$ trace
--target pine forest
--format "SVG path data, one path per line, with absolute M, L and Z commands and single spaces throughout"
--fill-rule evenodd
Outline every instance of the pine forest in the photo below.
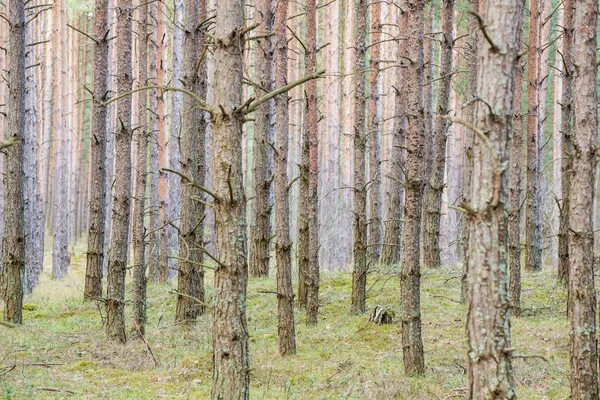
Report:
M 598 97 L 598 0 L 0 0 L 0 396 L 4 399 L 329 399 L 482 400 L 545 399 L 600 400 L 596 274 L 595 261 L 600 260 L 600 189 Z

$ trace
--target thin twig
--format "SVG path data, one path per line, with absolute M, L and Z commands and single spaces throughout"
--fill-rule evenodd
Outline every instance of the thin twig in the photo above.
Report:
M 156 358 L 150 346 L 142 333 L 139 325 L 137 321 L 133 320 L 133 323 L 136 330 L 139 336 L 145 345 L 148 353 L 152 358 L 155 364 L 155 366 L 159 366 L 159 362 Z

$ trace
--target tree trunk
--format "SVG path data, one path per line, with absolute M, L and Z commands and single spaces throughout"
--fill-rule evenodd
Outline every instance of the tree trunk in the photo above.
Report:
M 573 0 L 565 0 L 564 7 L 562 62 L 563 67 L 562 76 L 562 93 L 561 124 L 560 128 L 561 134 L 561 190 L 560 215 L 558 239 L 558 281 L 566 287 L 568 283 L 569 263 L 569 230 L 568 226 L 569 218 L 571 183 L 571 157 L 573 150 L 572 140 L 573 86 L 572 54 L 573 32 L 574 27 L 573 22 L 574 4 Z
M 68 176 L 67 148 L 69 134 L 67 130 L 67 111 L 69 107 L 67 102 L 68 82 L 67 68 L 68 62 L 67 58 L 68 54 L 66 47 L 68 45 L 63 20 L 66 11 L 62 1 L 56 3 L 53 10 L 55 22 L 53 60 L 54 68 L 53 131 L 55 162 L 55 190 L 54 194 L 52 267 L 52 278 L 60 280 L 67 274 L 69 265 L 68 232 L 68 212 L 69 208 L 68 195 Z
M 181 177 L 170 172 L 167 176 L 168 186 L 167 202 L 165 205 L 166 225 L 164 232 L 165 238 L 163 242 L 167 266 L 171 274 L 176 270 L 178 250 L 178 231 L 175 227 L 179 227 L 181 202 L 180 194 L 181 188 Z M 174 0 L 174 9 L 173 43 L 172 58 L 172 86 L 180 88 L 182 79 L 183 29 L 185 16 L 184 11 L 184 0 Z M 181 124 L 183 119 L 182 112 L 183 92 L 172 92 L 171 117 L 171 129 L 168 144 L 169 168 L 176 171 L 180 170 L 180 146 Z M 198 6 L 196 1 L 194 7 Z
M 598 102 L 597 87 L 597 66 L 596 57 L 598 2 L 590 0 L 581 0 L 576 3 L 574 18 L 573 55 L 573 98 L 577 100 L 574 110 L 574 131 L 572 143 L 569 212 L 569 273 L 568 277 L 569 291 L 569 314 L 571 326 L 571 394 L 572 400 L 599 399 L 598 378 L 598 364 L 596 310 L 596 293 L 594 283 L 594 266 L 593 205 L 594 191 L 589 189 L 594 187 L 594 175 L 597 155 L 596 151 L 598 126 L 597 106 Z
M 117 104 L 117 130 L 115 140 L 115 146 L 119 150 L 116 154 L 114 195 L 113 206 L 111 251 L 109 256 L 107 296 L 106 302 L 107 312 L 106 332 L 109 339 L 122 342 L 126 340 L 124 319 L 125 289 L 125 280 L 127 265 L 127 256 L 129 233 L 131 190 L 131 122 L 132 106 L 131 97 L 127 96 L 119 100 Z M 116 35 L 118 54 L 117 71 L 117 93 L 124 93 L 130 91 L 132 87 L 131 55 L 132 51 L 132 16 L 133 8 L 131 0 L 118 0 L 116 9 L 117 13 L 117 30 Z
M 435 19 L 433 3 L 429 2 L 426 6 L 424 14 L 424 78 L 423 76 L 424 85 L 423 89 L 425 132 L 423 159 L 424 165 L 424 186 L 428 182 L 432 170 L 434 139 L 434 75 L 434 43 Z M 425 232 L 422 232 L 424 238 Z
M 444 176 L 446 164 L 446 143 L 449 125 L 448 119 L 442 117 L 450 113 L 450 88 L 453 66 L 454 18 L 454 0 L 444 0 L 442 11 L 442 43 L 439 91 L 437 106 L 438 117 L 436 121 L 434 132 L 433 157 L 431 173 L 424 189 L 423 238 L 423 257 L 424 265 L 429 268 L 441 268 L 440 245 L 440 226 L 443 188 L 444 188 Z
M 159 223 L 158 210 L 159 206 L 158 193 L 158 138 L 157 134 L 158 130 L 158 90 L 154 89 L 149 93 L 150 98 L 149 105 L 150 115 L 149 128 L 152 133 L 150 138 L 149 161 L 149 174 L 148 178 L 149 192 L 149 204 L 148 208 L 149 220 L 148 255 L 149 275 L 152 280 L 156 282 L 160 281 L 159 254 Z M 149 74 L 148 78 L 150 82 L 158 84 L 157 76 L 158 69 L 157 65 L 158 59 L 158 2 L 153 2 L 149 4 L 149 37 L 148 60 L 149 64 L 148 69 Z
M 293 293 L 291 273 L 291 249 L 292 245 L 289 232 L 289 206 L 287 165 L 289 146 L 289 114 L 288 93 L 286 92 L 275 97 L 275 129 L 276 133 L 275 146 L 275 173 L 274 180 L 275 202 L 275 242 L 277 274 L 278 325 L 279 347 L 279 354 L 283 356 L 295 354 L 296 352 L 293 306 Z M 279 0 L 276 5 L 274 25 L 275 65 L 275 86 L 279 88 L 287 85 L 288 65 L 288 49 L 286 31 L 288 0 Z
M 136 151 L 137 162 L 135 169 L 135 195 L 133 199 L 133 228 L 132 232 L 133 238 L 133 276 L 134 280 L 133 299 L 134 320 L 140 328 L 141 333 L 145 334 L 146 314 L 146 292 L 147 281 L 146 276 L 145 243 L 145 219 L 147 164 L 148 144 L 147 91 L 139 91 L 138 109 L 139 127 L 136 133 L 137 140 Z M 139 76 L 138 83 L 139 87 L 147 86 L 148 76 L 148 55 L 147 51 L 148 45 L 148 4 L 144 3 L 144 0 L 140 0 L 138 22 L 138 35 L 139 41 L 138 52 Z
M 487 40 L 482 40 L 478 54 L 478 76 L 486 78 L 478 81 L 476 95 L 488 103 L 478 101 L 475 105 L 475 137 L 473 149 L 473 173 L 467 217 L 468 227 L 467 260 L 468 266 L 467 315 L 469 399 L 516 399 L 512 371 L 510 325 L 510 300 L 508 290 L 507 249 L 508 212 L 507 207 L 508 194 L 507 187 L 508 176 L 505 165 L 509 162 L 508 144 L 511 131 L 515 82 L 515 71 L 518 59 L 519 41 L 522 19 L 522 1 L 511 0 L 500 3 L 491 1 L 484 3 L 481 15 Z
M 402 232 L 404 209 L 404 172 L 406 155 L 405 146 L 407 128 L 406 109 L 406 100 L 401 91 L 395 88 L 394 97 L 394 107 L 393 130 L 389 180 L 385 194 L 385 203 L 387 218 L 385 223 L 384 238 L 380 262 L 385 265 L 399 264 L 400 260 Z M 399 34 L 404 37 L 406 33 L 408 13 L 402 11 L 399 22 Z M 404 46 L 400 46 L 398 61 L 401 65 L 406 64 L 408 56 L 408 49 Z M 406 68 L 400 68 L 397 74 L 397 85 L 403 84 Z
M 109 34 L 108 27 L 108 0 L 96 0 L 95 4 L 93 36 L 96 40 L 93 52 L 94 61 L 93 74 L 94 100 L 91 127 L 91 180 L 92 184 L 89 208 L 90 220 L 88 234 L 86 273 L 84 293 L 84 300 L 90 300 L 102 297 L 102 275 L 104 251 L 106 180 L 106 159 L 107 107 L 100 105 L 107 99 L 108 93 L 107 79 L 108 75 L 108 38 Z
M 420 238 L 424 168 L 423 161 L 424 151 L 425 129 L 423 95 L 424 63 L 423 42 L 424 0 L 409 0 L 406 4 L 408 16 L 406 29 L 408 38 L 406 42 L 410 61 L 406 73 L 405 88 L 406 104 L 406 115 L 408 123 L 406 146 L 406 177 L 405 182 L 406 192 L 403 236 L 401 282 L 401 309 L 403 358 L 405 373 L 409 375 L 415 374 L 422 375 L 425 371 L 423 348 L 421 333 L 420 298 Z
M 269 248 L 271 209 L 270 198 L 272 155 L 270 147 L 272 133 L 271 124 L 273 112 L 273 100 L 262 104 L 255 113 L 254 132 L 252 181 L 253 197 L 251 211 L 252 215 L 249 230 L 249 260 L 250 274 L 255 277 L 267 277 L 269 270 Z M 268 35 L 256 42 L 255 66 L 257 83 L 261 87 L 255 87 L 255 96 L 260 97 L 272 89 L 273 71 L 273 52 L 271 35 L 273 21 L 272 0 L 258 0 L 256 7 L 256 23 L 260 24 L 257 31 L 257 35 Z
M 41 119 L 38 119 L 38 92 L 39 84 L 37 72 L 40 68 L 28 68 L 26 75 L 26 90 L 25 107 L 26 117 L 24 139 L 24 167 L 25 178 L 24 195 L 27 200 L 25 204 L 25 236 L 27 240 L 25 259 L 26 270 L 25 275 L 25 294 L 31 294 L 33 290 L 38 284 L 43 265 L 44 220 L 40 218 L 40 210 L 43 206 L 39 190 L 38 161 L 38 127 L 41 123 Z M 36 42 L 36 27 L 39 20 L 35 19 L 26 26 L 26 42 L 31 43 Z M 34 65 L 37 61 L 37 47 L 29 47 L 26 53 L 25 65 Z M 27 14 L 33 15 L 35 13 L 31 11 Z
M 529 35 L 528 66 L 527 76 L 528 86 L 527 147 L 527 185 L 526 208 L 526 263 L 525 268 L 529 271 L 539 271 L 542 267 L 541 208 L 541 195 L 540 191 L 541 171 L 541 147 L 542 133 L 540 127 L 540 109 L 541 105 L 539 101 L 540 89 L 539 62 L 541 45 L 540 41 L 541 13 L 543 6 L 543 0 L 531 0 L 530 8 Z
M 481 33 L 478 24 L 478 20 L 474 13 L 470 17 L 468 29 L 470 34 L 468 44 L 467 70 L 468 68 L 466 101 L 468 105 L 466 112 L 466 119 L 468 123 L 473 124 L 474 120 L 475 99 L 477 95 L 478 73 L 478 59 L 477 55 L 479 50 Z M 465 129 L 465 146 L 464 153 L 465 157 L 463 171 L 463 182 L 464 188 L 461 202 L 469 203 L 472 184 L 473 174 L 473 155 L 474 135 L 471 130 Z M 466 250 L 467 252 L 467 247 L 469 231 L 466 225 L 466 217 L 464 214 L 459 221 L 459 228 L 462 244 L 460 259 L 463 260 L 463 272 L 461 284 L 461 300 L 463 303 L 466 299 L 468 267 Z M 480 10 L 480 0 L 471 0 L 471 11 L 478 14 Z
M 203 204 L 197 200 L 202 195 L 195 185 L 202 184 L 199 174 L 200 170 L 199 159 L 201 154 L 199 146 L 200 141 L 204 142 L 205 126 L 198 104 L 189 95 L 184 98 L 183 130 L 181 137 L 181 173 L 192 181 L 182 181 L 181 190 L 180 257 L 178 264 L 178 292 L 183 294 L 177 297 L 176 321 L 184 323 L 194 323 L 200 311 L 205 307 L 192 298 L 204 301 L 203 294 L 199 287 L 198 272 L 203 259 L 201 250 L 197 247 L 202 245 L 202 235 L 204 212 Z M 186 0 L 185 7 L 185 28 L 183 63 L 183 81 L 186 88 L 196 94 L 200 95 L 201 77 L 197 66 L 200 52 L 203 47 L 203 30 L 195 29 L 201 23 L 199 5 L 205 15 L 206 6 L 204 1 L 199 4 L 198 0 Z
M 23 174 L 24 164 L 24 142 L 26 110 L 25 111 L 26 85 L 25 63 L 26 55 L 26 28 L 24 2 L 20 1 L 11 1 L 8 5 L 8 37 L 9 41 L 8 46 L 9 71 L 8 78 L 8 108 L 6 118 L 6 139 L 12 139 L 16 143 L 6 149 L 6 156 L 4 180 L 4 187 L 6 196 L 4 211 L 4 227 L 2 246 L 2 262 L 4 313 L 4 320 L 16 324 L 22 324 L 23 293 L 24 289 L 25 257 L 26 240 L 24 220 L 25 216 L 24 178 Z
M 246 205 L 242 181 L 242 127 L 244 114 L 234 110 L 242 104 L 243 56 L 244 40 L 243 36 L 244 22 L 243 2 L 236 0 L 220 0 L 213 34 L 215 67 L 214 80 L 214 111 L 212 115 L 213 133 L 213 185 L 216 196 L 214 208 L 215 216 L 215 239 L 216 253 L 215 258 L 220 261 L 214 275 L 215 297 L 213 304 L 213 371 L 211 399 L 249 399 L 249 389 L 248 330 L 246 316 L 246 298 L 248 269 L 246 261 Z
M 365 84 L 366 24 L 367 5 L 366 0 L 355 0 L 355 59 L 353 75 L 354 96 L 353 123 L 354 178 L 353 184 L 353 261 L 351 310 L 353 314 L 365 313 L 366 307 L 367 255 L 367 245 L 366 204 L 367 196 L 365 184 L 366 150 L 365 111 L 366 102 L 365 93 Z
M 307 323 L 316 323 L 318 318 L 319 260 L 319 210 L 318 206 L 319 152 L 319 143 L 317 96 L 317 80 L 311 80 L 305 84 L 306 101 L 303 142 L 308 141 L 308 160 L 303 159 L 302 163 L 308 174 L 308 188 L 306 204 L 308 238 L 307 251 L 308 260 L 305 269 L 300 269 L 299 261 L 299 275 L 303 273 L 303 277 L 299 276 L 299 302 L 306 304 L 307 312 Z M 307 0 L 306 9 L 307 14 L 306 25 L 307 29 L 306 42 L 306 73 L 316 72 L 317 66 L 317 11 L 316 0 Z M 304 282 L 304 289 L 300 284 L 301 278 Z M 299 212 L 304 212 L 302 204 Z M 305 192 L 301 188 L 301 197 Z
M 166 91 L 162 90 L 158 90 L 157 105 L 157 145 L 158 155 L 156 172 L 158 179 L 158 200 L 156 212 L 157 219 L 156 224 L 157 228 L 162 227 L 166 225 L 167 180 L 166 172 L 162 169 L 168 168 L 167 161 L 168 147 L 167 126 L 167 112 Z M 168 59 L 167 29 L 166 22 L 167 14 L 166 2 L 158 1 L 157 30 L 157 85 L 164 86 L 167 84 L 167 57 Z M 156 252 L 158 256 L 158 262 L 161 282 L 165 282 L 170 279 L 170 272 L 168 268 L 166 249 L 167 240 L 164 229 L 157 229 L 155 234 L 156 240 Z
M 523 114 L 522 110 L 523 88 L 523 72 L 524 66 L 520 58 L 517 62 L 514 97 L 513 104 L 512 137 L 509 143 L 510 150 L 509 195 L 508 244 L 510 272 L 510 296 L 512 304 L 512 311 L 515 316 L 519 316 L 521 308 L 521 214 L 522 189 L 521 185 L 523 150 Z M 519 33 L 520 49 L 523 43 L 523 33 L 521 29 Z
M 382 118 L 381 83 L 382 77 L 380 73 L 381 41 L 383 26 L 381 19 L 381 3 L 375 2 L 370 5 L 371 15 L 370 46 L 369 96 L 368 103 L 368 123 L 367 140 L 369 161 L 369 178 L 368 185 L 369 207 L 368 230 L 369 256 L 368 262 L 372 264 L 377 263 L 381 255 L 382 228 L 381 219 L 381 144 Z

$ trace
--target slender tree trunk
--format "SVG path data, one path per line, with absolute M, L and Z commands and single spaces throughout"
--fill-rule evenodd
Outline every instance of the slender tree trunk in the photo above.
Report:
M 522 110 L 523 106 L 522 102 L 523 98 L 523 72 L 524 66 L 520 58 L 517 62 L 514 97 L 513 104 L 512 137 L 509 143 L 510 149 L 509 194 L 509 199 L 510 205 L 509 209 L 508 230 L 508 244 L 510 272 L 510 296 L 512 304 L 512 311 L 515 316 L 519 316 L 521 308 L 521 217 L 522 188 L 521 184 L 523 151 L 523 114 Z M 521 29 L 519 33 L 519 42 L 521 48 L 523 43 L 523 33 Z
M 168 168 L 167 161 L 168 142 L 167 133 L 166 109 L 167 105 L 166 98 L 166 91 L 159 90 L 157 101 L 157 116 L 158 122 L 157 131 L 158 161 L 157 170 L 154 170 L 158 178 L 158 200 L 156 213 L 158 218 L 156 222 L 156 227 L 162 227 L 166 225 L 166 208 L 168 183 L 166 174 L 163 169 Z M 157 24 L 157 84 L 164 87 L 167 83 L 167 53 L 168 53 L 166 20 L 167 16 L 166 4 L 160 0 L 158 3 Z M 171 277 L 168 267 L 166 250 L 167 240 L 164 229 L 159 229 L 155 231 L 156 243 L 156 252 L 158 255 L 158 262 L 161 282 L 165 282 Z
M 181 196 L 180 247 L 180 257 L 178 265 L 178 292 L 183 294 L 177 297 L 176 318 L 177 322 L 194 323 L 203 306 L 191 298 L 197 298 L 202 302 L 204 292 L 199 290 L 198 271 L 203 258 L 201 251 L 198 247 L 202 240 L 202 234 L 204 211 L 203 204 L 197 200 L 202 195 L 195 185 L 202 184 L 199 174 L 200 170 L 199 161 L 200 152 L 199 147 L 200 136 L 205 136 L 205 125 L 202 120 L 202 112 L 198 109 L 198 105 L 190 96 L 184 98 L 183 130 L 181 137 L 181 173 L 192 181 L 182 181 Z M 201 78 L 197 66 L 200 53 L 203 34 L 199 29 L 195 29 L 201 23 L 199 5 L 204 12 L 206 7 L 204 0 L 199 4 L 198 0 L 186 0 L 185 7 L 185 28 L 183 63 L 183 81 L 186 88 L 196 94 L 200 94 Z
M 68 187 L 68 141 L 69 133 L 67 127 L 67 111 L 69 107 L 67 100 L 68 86 L 68 76 L 67 72 L 68 60 L 66 26 L 63 21 L 66 11 L 62 0 L 54 4 L 54 18 L 55 22 L 54 41 L 54 74 L 53 127 L 55 162 L 55 183 L 53 223 L 52 278 L 60 280 L 67 274 L 70 260 L 68 245 L 68 217 L 69 203 L 68 198 L 69 194 Z
M 428 2 L 424 14 L 424 75 L 424 85 L 423 89 L 424 107 L 425 133 L 423 160 L 424 164 L 424 184 L 426 185 L 430 177 L 432 169 L 434 140 L 434 87 L 433 83 L 434 77 L 434 38 L 434 23 L 435 18 L 433 6 L 433 2 Z M 422 232 L 423 239 L 425 232 Z
M 403 236 L 401 282 L 401 306 L 402 338 L 404 369 L 406 374 L 410 375 L 414 374 L 421 375 L 425 372 L 423 349 L 421 334 L 420 295 L 420 238 L 424 168 L 423 161 L 424 151 L 425 129 L 423 95 L 424 63 L 423 42 L 424 0 L 409 0 L 406 4 L 408 14 L 407 25 L 407 37 L 406 43 L 410 60 L 406 73 L 405 94 L 407 103 L 406 110 L 408 125 L 406 145 L 406 177 L 405 182 L 406 192 Z
M 542 133 L 540 127 L 540 105 L 539 98 L 540 84 L 539 80 L 541 39 L 540 41 L 541 13 L 543 6 L 543 0 L 531 0 L 530 8 L 529 33 L 528 68 L 527 74 L 528 90 L 527 147 L 527 186 L 526 209 L 526 263 L 525 268 L 530 271 L 539 271 L 542 267 L 541 208 L 540 186 L 541 176 L 541 147 Z
M 250 274 L 255 277 L 267 277 L 269 270 L 269 247 L 271 211 L 270 198 L 270 191 L 272 176 L 271 165 L 273 156 L 269 145 L 272 135 L 271 123 L 273 111 L 273 100 L 262 104 L 255 113 L 254 132 L 252 181 L 253 197 L 251 211 L 252 215 L 249 230 L 249 260 Z M 273 71 L 273 52 L 271 35 L 273 21 L 272 0 L 258 0 L 256 7 L 256 23 L 260 24 L 256 33 L 267 37 L 256 42 L 255 66 L 257 81 L 260 87 L 254 87 L 255 95 L 261 96 L 272 89 Z
M 43 219 L 39 219 L 39 211 L 43 206 L 39 190 L 38 161 L 38 125 L 42 123 L 38 116 L 38 92 L 39 84 L 37 72 L 40 68 L 28 68 L 26 75 L 26 94 L 25 103 L 26 117 L 24 139 L 24 167 L 25 178 L 24 195 L 27 200 L 25 204 L 25 234 L 27 241 L 25 260 L 26 269 L 25 274 L 25 293 L 30 295 L 39 282 L 43 264 Z M 26 39 L 28 43 L 36 43 L 36 27 L 39 20 L 34 20 L 26 26 Z M 37 47 L 29 47 L 26 53 L 25 65 L 36 65 Z M 36 12 L 30 11 L 28 15 L 32 15 Z
M 171 173 L 167 175 L 168 187 L 167 202 L 165 206 L 166 220 L 166 226 L 164 232 L 165 237 L 163 241 L 167 266 L 171 274 L 176 270 L 178 247 L 178 233 L 175 227 L 179 227 L 180 221 L 180 203 L 181 179 L 179 175 Z M 184 0 L 174 0 L 174 9 L 173 43 L 172 60 L 172 87 L 182 87 L 182 61 L 183 39 L 184 33 L 182 29 L 185 17 L 184 12 Z M 183 93 L 179 92 L 172 92 L 171 117 L 171 130 L 168 143 L 169 163 L 169 168 L 178 171 L 180 167 L 180 139 L 183 117 L 182 113 Z
M 9 61 L 8 68 L 10 72 L 8 76 L 8 106 L 6 120 L 6 139 L 13 139 L 16 143 L 6 149 L 6 156 L 4 180 L 4 187 L 6 195 L 4 211 L 4 223 L 5 229 L 2 242 L 2 262 L 4 314 L 4 320 L 16 324 L 22 324 L 22 315 L 24 286 L 26 237 L 25 232 L 25 213 L 24 178 L 23 174 L 24 164 L 24 134 L 29 133 L 25 131 L 26 109 L 25 111 L 26 85 L 25 63 L 26 55 L 26 28 L 24 2 L 20 1 L 11 1 L 8 5 L 8 57 Z
M 115 139 L 115 146 L 120 150 L 116 153 L 115 174 L 115 190 L 113 204 L 111 252 L 109 256 L 107 296 L 106 302 L 107 312 L 106 332 L 109 339 L 122 342 L 126 340 L 124 317 L 125 289 L 125 280 L 127 265 L 127 256 L 129 233 L 131 190 L 131 120 L 132 108 L 131 97 L 127 96 L 119 100 L 117 104 L 117 131 Z M 117 85 L 118 93 L 124 93 L 130 91 L 132 87 L 132 68 L 131 64 L 132 42 L 132 16 L 133 8 L 131 0 L 118 0 L 116 9 L 117 13 L 117 29 L 116 36 L 118 52 L 117 75 Z
M 381 22 L 381 3 L 374 2 L 369 6 L 371 12 L 369 91 L 368 108 L 368 124 L 367 139 L 369 162 L 369 178 L 368 185 L 369 207 L 368 230 L 369 256 L 368 262 L 372 264 L 378 262 L 381 254 L 382 229 L 381 218 L 381 159 L 382 104 L 381 97 L 381 83 L 382 77 L 380 73 L 381 41 L 383 26 Z
M 569 253 L 569 314 L 571 326 L 571 396 L 572 400 L 599 399 L 596 309 L 596 293 L 594 283 L 594 239 L 592 218 L 594 193 L 594 174 L 596 165 L 598 121 L 597 108 L 598 101 L 597 88 L 597 63 L 596 59 L 598 2 L 590 0 L 581 0 L 576 3 L 574 18 L 573 58 L 573 98 L 578 100 L 574 108 L 574 121 L 571 160 L 568 243 Z
M 444 175 L 446 164 L 446 143 L 449 125 L 448 119 L 442 117 L 450 113 L 450 88 L 453 66 L 454 18 L 454 0 L 444 0 L 442 11 L 442 43 L 439 91 L 437 106 L 438 117 L 436 121 L 434 132 L 433 157 L 431 173 L 424 189 L 423 238 L 423 257 L 424 265 L 429 268 L 441 268 L 440 245 L 440 226 L 443 188 L 444 188 Z
M 553 69 L 555 70 L 553 83 L 554 87 L 554 99 L 552 113 L 553 121 L 552 125 L 553 143 L 553 189 L 552 194 L 556 200 L 553 205 L 552 210 L 552 251 L 551 249 L 553 268 L 558 269 L 559 263 L 560 217 L 562 198 L 561 178 L 562 152 L 562 141 L 561 136 L 563 97 L 563 61 L 560 53 L 564 47 L 563 41 L 564 33 L 564 1 L 562 5 L 557 7 L 556 16 L 556 22 L 559 32 L 556 37 L 556 50 Z
M 303 143 L 308 141 L 308 159 L 302 161 L 308 175 L 308 192 L 305 206 L 300 205 L 300 213 L 306 212 L 302 209 L 306 206 L 308 235 L 307 254 L 308 260 L 304 270 L 299 268 L 299 273 L 304 275 L 299 277 L 299 302 L 306 304 L 307 312 L 307 323 L 317 323 L 318 310 L 319 268 L 319 218 L 318 197 L 319 161 L 317 91 L 317 80 L 311 80 L 305 84 L 306 102 L 305 108 L 304 131 Z M 317 66 L 317 11 L 316 0 L 307 0 L 306 9 L 307 14 L 306 25 L 306 63 L 305 68 L 307 73 L 316 72 Z M 301 197 L 305 192 L 301 188 Z M 300 284 L 302 278 L 304 286 Z
M 104 193 L 105 193 L 104 205 L 105 209 L 104 240 L 103 246 L 105 253 L 102 267 L 103 275 L 106 276 L 108 272 L 108 252 L 111 247 L 112 233 L 112 211 L 114 195 L 115 165 L 115 148 L 116 114 L 116 103 L 112 102 L 107 108 L 107 129 L 105 159 L 106 177 Z M 108 46 L 109 60 L 107 70 L 108 92 L 107 97 L 116 90 L 114 84 L 115 80 L 114 77 L 116 65 L 116 41 L 109 37 Z M 108 0 L 108 27 L 112 27 L 115 20 L 115 4 L 116 0 Z
M 133 201 L 133 228 L 132 232 L 133 240 L 133 276 L 134 280 L 133 299 L 134 320 L 143 335 L 145 331 L 146 318 L 146 307 L 147 281 L 146 277 L 145 238 L 146 233 L 144 223 L 145 219 L 147 164 L 148 142 L 147 91 L 139 91 L 138 110 L 139 127 L 136 133 L 137 141 L 136 147 L 135 188 L 135 195 Z M 147 86 L 148 55 L 147 51 L 148 45 L 148 4 L 144 3 L 144 0 L 140 0 L 138 22 L 138 52 L 139 76 L 138 83 L 139 87 Z
M 573 70 L 572 62 L 573 24 L 574 4 L 574 0 L 565 0 L 564 7 L 563 35 L 562 40 L 562 53 L 558 55 L 562 60 L 563 69 L 562 74 L 562 83 L 561 124 L 560 128 L 561 134 L 561 152 L 562 156 L 561 165 L 561 193 L 559 231 L 558 238 L 559 242 L 558 247 L 558 281 L 566 287 L 568 283 L 569 265 L 569 229 L 568 227 L 569 219 L 571 184 L 571 158 L 573 150 L 572 140 L 573 96 Z
M 478 73 L 478 59 L 477 55 L 479 50 L 481 34 L 475 14 L 471 14 L 469 22 L 469 34 L 467 64 L 468 71 L 467 82 L 467 92 L 466 99 L 468 106 L 466 110 L 466 119 L 468 123 L 474 124 L 474 118 L 475 100 L 477 95 Z M 464 188 L 462 202 L 470 203 L 470 198 L 473 175 L 473 155 L 474 135 L 472 131 L 468 129 L 465 132 L 465 141 L 463 179 Z M 461 286 L 461 300 L 463 303 L 466 299 L 468 267 L 467 258 L 467 247 L 469 231 L 467 227 L 466 218 L 464 214 L 459 221 L 459 230 L 462 242 L 461 254 L 459 258 L 463 260 L 463 272 Z M 480 0 L 471 0 L 471 11 L 478 14 L 480 10 Z
M 293 293 L 291 273 L 291 250 L 292 244 L 289 232 L 289 197 L 287 165 L 289 146 L 289 114 L 288 93 L 286 92 L 275 97 L 275 128 L 276 132 L 275 147 L 275 174 L 274 178 L 275 200 L 275 242 L 277 273 L 279 354 L 283 356 L 295 354 L 296 352 L 293 306 Z M 288 0 L 279 0 L 276 5 L 274 25 L 275 65 L 275 87 L 284 87 L 287 83 L 288 70 L 287 19 Z
M 213 33 L 215 46 L 214 101 L 216 111 L 212 113 L 213 135 L 213 186 L 217 198 L 214 206 L 215 218 L 215 239 L 216 253 L 215 258 L 219 260 L 219 266 L 214 273 L 215 298 L 213 302 L 213 371 L 211 399 L 249 399 L 249 377 L 248 332 L 246 316 L 246 299 L 248 268 L 246 261 L 246 229 L 245 225 L 246 205 L 242 181 L 242 135 L 243 113 L 234 110 L 242 104 L 243 57 L 244 39 L 243 35 L 244 23 L 243 3 L 237 0 L 222 0 L 217 8 L 215 28 Z
M 406 156 L 405 145 L 407 128 L 406 109 L 406 98 L 400 90 L 395 89 L 394 96 L 394 112 L 392 145 L 390 161 L 390 171 L 388 188 L 385 194 L 385 201 L 387 220 L 385 224 L 384 237 L 380 262 L 385 265 L 399 264 L 400 260 L 404 207 L 404 173 Z M 406 35 L 408 13 L 401 12 L 399 23 L 399 33 L 401 37 Z M 398 56 L 398 64 L 405 65 L 409 56 L 407 47 L 401 44 Z M 404 81 L 406 68 L 399 68 L 397 83 L 399 87 Z
M 515 72 L 518 59 L 519 41 L 522 19 L 522 2 L 515 0 L 502 2 L 485 2 L 481 16 L 488 40 L 482 41 L 478 54 L 478 76 L 486 78 L 478 81 L 476 94 L 479 98 L 487 99 L 487 104 L 479 101 L 475 104 L 475 126 L 477 130 L 473 148 L 473 171 L 480 171 L 473 174 L 467 218 L 469 233 L 467 260 L 468 266 L 467 315 L 469 399 L 516 399 L 512 372 L 510 324 L 510 299 L 508 290 L 507 245 L 508 228 L 507 191 L 508 175 L 505 166 L 509 160 L 508 144 L 511 130 L 515 84 Z
M 366 206 L 367 194 L 365 184 L 366 150 L 365 111 L 366 102 L 365 93 L 365 84 L 366 24 L 367 5 L 366 0 L 356 0 L 354 4 L 355 10 L 355 58 L 353 78 L 354 93 L 353 128 L 354 171 L 353 192 L 353 261 L 351 310 L 353 314 L 365 313 L 366 308 L 367 252 L 367 243 Z
M 43 129 L 42 142 L 40 148 L 40 168 L 39 175 L 42 200 L 41 210 L 42 214 L 42 223 L 45 229 L 47 226 L 47 212 L 49 201 L 49 179 L 51 152 L 50 152 L 52 125 L 52 109 L 53 67 L 51 62 L 43 62 L 44 71 L 43 76 Z M 46 12 L 46 17 L 44 23 L 43 33 L 46 38 L 53 31 L 51 13 Z M 44 56 L 45 60 L 50 60 L 52 55 L 52 46 L 50 42 L 45 47 Z
M 84 301 L 102 297 L 102 274 L 104 251 L 106 179 L 106 160 L 107 108 L 100 104 L 108 98 L 108 41 L 109 37 L 108 18 L 108 0 L 96 0 L 95 4 L 93 36 L 96 40 L 93 51 L 94 63 L 93 79 L 94 95 L 91 135 L 91 180 L 92 184 L 89 208 L 90 219 L 88 235 L 86 274 L 84 292 Z
M 160 281 L 159 254 L 159 227 L 158 210 L 159 206 L 158 195 L 158 139 L 157 135 L 158 129 L 158 90 L 154 89 L 150 92 L 149 108 L 150 112 L 149 130 L 151 130 L 149 156 L 149 175 L 148 179 L 149 191 L 149 204 L 148 208 L 149 220 L 148 256 L 149 274 L 152 280 L 156 282 Z M 158 84 L 157 73 L 158 69 L 157 65 L 158 59 L 158 31 L 157 27 L 158 19 L 158 2 L 149 3 L 149 37 L 148 60 L 149 64 L 148 69 L 149 74 L 148 78 L 151 83 Z

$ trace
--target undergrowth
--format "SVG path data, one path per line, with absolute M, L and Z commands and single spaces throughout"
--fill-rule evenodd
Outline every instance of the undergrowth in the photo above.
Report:
M 458 269 L 423 270 L 421 298 L 425 354 L 427 369 L 425 377 L 406 377 L 403 372 L 400 323 L 378 326 L 368 321 L 369 315 L 350 316 L 351 274 L 342 272 L 322 273 L 320 321 L 317 326 L 306 326 L 303 310 L 296 310 L 297 356 L 282 358 L 277 354 L 277 329 L 276 302 L 273 295 L 258 292 L 275 290 L 275 279 L 250 279 L 248 291 L 248 324 L 250 336 L 251 374 L 251 399 L 466 399 L 466 375 L 464 321 L 464 305 L 460 304 L 460 282 Z M 187 329 L 174 323 L 175 296 L 171 284 L 150 284 L 146 340 L 156 358 L 157 366 L 145 344 L 131 331 L 126 346 L 116 345 L 105 340 L 103 333 L 103 308 L 95 303 L 82 303 L 84 263 L 82 248 L 73 257 L 69 277 L 59 282 L 50 279 L 48 262 L 39 288 L 26 301 L 23 327 L 11 329 L 0 327 L 0 395 L 6 399 L 80 398 L 139 399 L 189 399 L 208 398 L 210 393 L 212 345 L 210 314 L 203 316 L 195 327 Z M 565 292 L 557 287 L 554 272 L 524 274 L 523 291 L 523 317 L 512 319 L 513 346 L 515 350 L 514 370 L 518 397 L 524 399 L 566 399 L 569 393 L 569 330 L 565 312 Z M 379 266 L 370 272 L 368 284 L 368 305 L 371 310 L 377 305 L 389 307 L 399 316 L 399 281 L 396 270 Z

